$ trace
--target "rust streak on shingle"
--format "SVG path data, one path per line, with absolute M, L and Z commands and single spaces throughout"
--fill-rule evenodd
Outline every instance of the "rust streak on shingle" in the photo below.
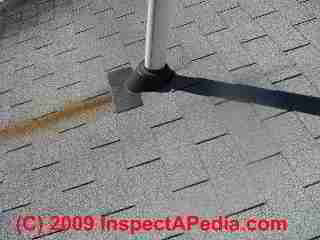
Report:
M 21 135 L 27 135 L 32 134 L 33 131 L 39 129 L 50 129 L 54 125 L 61 121 L 65 120 L 82 115 L 86 116 L 88 121 L 96 116 L 97 111 L 111 111 L 112 96 L 101 95 L 103 96 L 98 96 L 92 99 L 92 98 L 83 101 L 79 101 L 71 102 L 65 104 L 62 111 L 58 111 L 46 114 L 42 116 L 35 119 L 24 120 L 20 121 L 14 121 L 6 127 L 0 129 L 0 135 L 8 138 Z

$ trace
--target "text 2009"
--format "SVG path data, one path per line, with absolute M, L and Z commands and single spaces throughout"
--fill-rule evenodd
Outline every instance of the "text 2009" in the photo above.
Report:
M 51 230 L 55 231 L 64 230 L 89 231 L 93 230 L 96 226 L 96 220 L 97 219 L 92 216 L 51 216 L 50 219 L 49 223 Z

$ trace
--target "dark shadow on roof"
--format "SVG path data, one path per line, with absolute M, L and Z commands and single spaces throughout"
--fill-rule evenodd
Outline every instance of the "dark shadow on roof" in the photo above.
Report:
M 297 94 L 283 91 L 273 90 L 252 86 L 240 84 L 235 84 L 201 78 L 188 77 L 180 75 L 176 75 L 170 86 L 162 90 L 166 92 L 173 90 L 185 91 L 193 94 L 210 97 L 210 96 L 222 98 L 224 99 L 249 103 L 253 103 L 261 105 L 273 107 L 290 111 L 295 111 L 320 116 L 320 99 L 319 97 Z

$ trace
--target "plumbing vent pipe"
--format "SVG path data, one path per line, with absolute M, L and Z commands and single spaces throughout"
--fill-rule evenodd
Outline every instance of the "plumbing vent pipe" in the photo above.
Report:
M 109 73 L 108 76 L 109 81 L 112 91 L 113 97 L 114 111 L 118 113 L 131 110 L 140 106 L 143 105 L 141 93 L 148 92 L 160 91 L 169 85 L 176 73 L 168 66 L 166 57 L 168 41 L 170 21 L 171 17 L 175 14 L 172 11 L 173 7 L 170 5 L 175 1 L 169 0 L 148 0 L 148 8 L 145 52 L 144 58 L 134 71 L 132 68 L 123 68 Z
M 171 13 L 171 8 L 172 0 L 148 0 L 148 8 L 147 23 L 146 36 L 145 55 L 144 59 L 137 68 L 132 76 L 126 83 L 129 91 L 134 92 L 155 91 L 160 89 L 166 85 L 173 77 L 174 73 L 166 63 L 166 56 L 167 48 Z

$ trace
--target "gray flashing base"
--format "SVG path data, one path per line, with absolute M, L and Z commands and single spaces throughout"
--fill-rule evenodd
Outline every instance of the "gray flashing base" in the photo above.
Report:
M 113 100 L 113 110 L 115 113 L 119 113 L 128 111 L 138 107 L 143 106 L 143 102 L 140 93 L 135 93 L 131 92 L 127 89 L 126 82 L 134 73 L 133 69 L 131 68 L 121 68 L 123 69 L 116 70 L 112 72 L 108 73 L 109 84 L 110 84 L 112 90 Z

